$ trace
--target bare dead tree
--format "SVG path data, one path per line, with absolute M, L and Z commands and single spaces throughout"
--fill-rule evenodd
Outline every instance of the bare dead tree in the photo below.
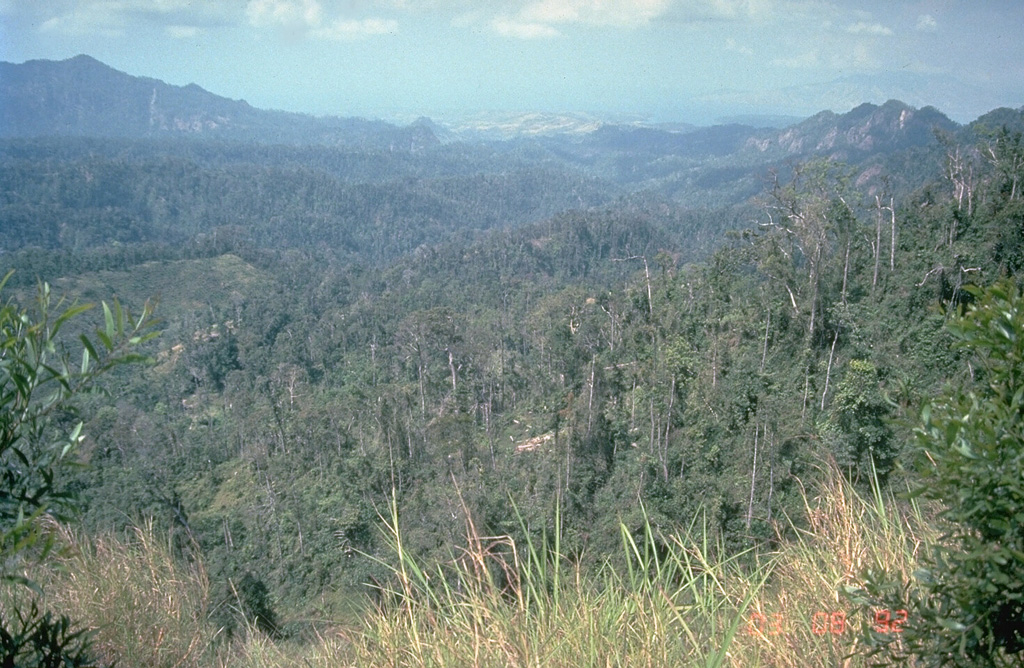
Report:
M 649 315 L 653 315 L 653 304 L 651 282 L 649 268 L 647 259 L 645 255 L 634 255 L 629 257 L 619 258 L 612 258 L 612 262 L 620 262 L 636 260 L 642 260 L 644 267 L 649 310 Z
M 890 272 L 894 271 L 895 256 L 896 240 L 897 236 L 896 227 L 896 217 L 894 201 L 894 197 L 890 196 L 890 201 L 888 209 L 890 213 L 890 225 L 891 229 L 890 248 Z
M 1009 185 L 1008 199 L 1012 201 L 1018 199 L 1021 193 L 1020 183 L 1024 169 L 1024 144 L 1022 144 L 1022 132 L 1011 133 L 1004 129 L 998 133 L 983 148 L 984 155 L 996 170 L 998 176 L 1005 180 Z

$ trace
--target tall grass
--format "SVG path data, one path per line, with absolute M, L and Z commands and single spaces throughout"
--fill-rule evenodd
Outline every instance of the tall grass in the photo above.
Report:
M 909 579 L 921 544 L 934 539 L 916 506 L 903 507 L 876 487 L 865 499 L 837 471 L 830 469 L 817 493 L 805 495 L 805 520 L 788 527 L 798 536 L 773 553 L 728 555 L 701 517 L 678 532 L 661 534 L 646 523 L 637 534 L 621 529 L 625 567 L 586 572 L 563 552 L 557 512 L 553 529 L 536 536 L 522 527 L 525 540 L 482 535 L 468 518 L 465 544 L 447 564 L 426 566 L 405 549 L 398 505 L 394 500 L 381 524 L 391 550 L 392 583 L 382 589 L 377 608 L 366 613 L 358 624 L 319 630 L 313 640 L 273 642 L 250 624 L 229 644 L 209 621 L 209 585 L 200 561 L 182 565 L 146 526 L 129 538 L 63 536 L 69 548 L 47 580 L 51 606 L 95 630 L 95 644 L 104 659 L 126 666 L 270 667 L 297 666 L 704 666 L 861 666 L 858 631 L 872 620 L 860 618 L 839 594 L 845 585 L 856 585 L 863 570 L 881 565 Z
M 678 535 L 660 536 L 647 523 L 640 537 L 623 530 L 622 539 L 628 565 L 624 573 L 608 568 L 590 576 L 563 553 L 557 516 L 553 532 L 535 540 L 529 536 L 521 546 L 506 536 L 480 536 L 471 520 L 467 520 L 467 545 L 447 567 L 426 568 L 404 549 L 397 507 L 393 504 L 384 524 L 394 554 L 395 585 L 385 591 L 378 612 L 366 618 L 364 628 L 352 640 L 357 665 L 448 666 L 726 666 L 732 644 L 742 626 L 745 612 L 770 571 L 767 567 L 741 568 L 739 558 L 715 559 L 722 547 L 711 542 L 705 526 Z
M 858 587 L 866 570 L 885 570 L 910 582 L 918 555 L 925 544 L 938 540 L 937 532 L 931 528 L 918 505 L 900 503 L 891 492 L 883 492 L 873 479 L 869 497 L 857 492 L 835 466 L 824 470 L 825 478 L 817 495 L 804 495 L 807 527 L 794 530 L 798 538 L 785 542 L 774 558 L 774 566 L 770 582 L 754 599 L 746 630 L 736 642 L 737 655 L 745 658 L 735 665 L 780 666 L 868 666 L 860 641 L 866 629 L 874 624 L 872 611 L 858 610 L 843 597 L 843 589 Z M 885 658 L 874 657 L 871 666 Z
M 105 661 L 124 666 L 146 666 L 176 668 L 204 666 L 208 659 L 218 630 L 208 622 L 209 582 L 201 561 L 184 564 L 174 559 L 169 546 L 158 541 L 151 525 L 143 525 L 124 538 L 109 536 L 85 538 L 63 527 L 55 528 L 62 549 L 46 578 L 47 606 L 92 629 L 94 653 Z
M 467 520 L 467 545 L 447 568 L 426 569 L 404 550 L 398 508 L 393 504 L 384 525 L 394 554 L 395 585 L 386 591 L 377 613 L 367 617 L 351 648 L 357 665 L 447 666 L 866 666 L 859 644 L 860 633 L 874 620 L 855 610 L 842 596 L 843 587 L 856 586 L 866 569 L 882 566 L 909 579 L 921 544 L 934 538 L 916 505 L 904 507 L 875 484 L 868 498 L 858 493 L 835 468 L 829 468 L 817 495 L 805 495 L 806 521 L 790 527 L 798 535 L 774 553 L 727 555 L 702 520 L 679 532 L 661 535 L 647 523 L 638 537 L 622 528 L 622 540 L 627 566 L 588 575 L 560 551 L 560 529 L 556 518 L 553 534 L 518 545 L 508 537 L 481 537 Z

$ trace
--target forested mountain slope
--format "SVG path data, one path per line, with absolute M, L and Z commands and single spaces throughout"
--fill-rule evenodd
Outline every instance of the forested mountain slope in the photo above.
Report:
M 520 139 L 503 143 L 430 145 L 419 150 L 144 139 L 16 138 L 0 142 L 0 269 L 24 297 L 41 278 L 82 299 L 118 298 L 136 311 L 147 296 L 160 296 L 164 333 L 149 349 L 155 362 L 142 373 L 117 375 L 110 396 L 86 398 L 87 467 L 68 481 L 86 503 L 85 526 L 100 531 L 151 517 L 181 543 L 200 545 L 226 627 L 242 580 L 264 584 L 285 617 L 331 613 L 374 578 L 383 578 L 379 516 L 394 494 L 406 523 L 406 550 L 428 558 L 448 558 L 470 513 L 482 535 L 539 535 L 560 508 L 565 553 L 590 568 L 618 551 L 620 521 L 631 531 L 688 524 L 699 513 L 729 549 L 780 540 L 822 462 L 833 458 L 857 485 L 875 469 L 884 481 L 898 481 L 907 434 L 901 418 L 953 376 L 958 354 L 942 326 L 947 313 L 971 298 L 963 287 L 1019 273 L 1024 262 L 1021 112 L 1000 109 L 973 126 L 956 128 L 936 112 L 891 103 L 813 119 L 784 131 L 708 130 L 691 138 L 610 127 L 583 138 Z
M 891 421 L 948 378 L 954 362 L 937 305 L 963 299 L 960 285 L 1019 270 L 1021 261 L 1020 202 L 989 176 L 970 216 L 948 196 L 927 190 L 895 209 L 896 246 L 890 248 L 893 216 L 889 209 L 843 207 L 835 168 L 818 163 L 765 199 L 766 216 L 788 206 L 820 227 L 758 225 L 717 252 L 705 265 L 679 265 L 687 219 L 664 207 L 621 206 L 563 214 L 541 223 L 489 233 L 478 241 L 424 248 L 381 270 L 340 260 L 326 249 L 271 253 L 242 245 L 229 254 L 141 263 L 70 276 L 58 284 L 76 295 L 120 294 L 130 304 L 162 291 L 166 327 L 151 371 L 121 392 L 117 410 L 100 409 L 90 428 L 90 467 L 78 480 L 91 527 L 124 523 L 123 508 L 158 517 L 201 542 L 217 583 L 248 574 L 267 583 L 285 609 L 307 607 L 319 592 L 358 590 L 376 568 L 358 555 L 377 551 L 376 514 L 395 486 L 408 521 L 407 549 L 441 558 L 462 533 L 463 501 L 483 531 L 517 534 L 512 500 L 532 527 L 544 527 L 560 497 L 567 549 L 598 560 L 617 544 L 618 521 L 640 522 L 641 504 L 657 527 L 687 522 L 701 509 L 732 546 L 772 539 L 771 520 L 796 509 L 793 485 L 812 480 L 820 459 L 834 456 L 854 479 L 863 479 L 873 462 L 884 477 L 892 472 L 906 437 Z
M 484 158 L 480 171 L 448 170 L 444 159 L 415 171 L 398 164 L 396 174 L 378 175 L 370 164 L 362 172 L 360 162 L 374 163 L 374 155 L 334 156 L 311 149 L 308 163 L 288 149 L 261 150 L 240 145 L 211 147 L 194 157 L 186 146 L 180 152 L 158 143 L 148 155 L 140 144 L 123 144 L 117 153 L 104 146 L 98 156 L 90 150 L 94 143 L 75 139 L 62 143 L 69 156 L 54 153 L 52 140 L 9 144 L 3 158 L 4 171 L 0 179 L 0 213 L 7 233 L 1 243 L 6 251 L 32 246 L 45 249 L 83 250 L 115 244 L 160 244 L 177 246 L 209 238 L 212 244 L 228 239 L 261 247 L 313 247 L 324 245 L 367 262 L 390 259 L 419 247 L 455 238 L 471 239 L 478 231 L 536 220 L 561 210 L 603 203 L 615 194 L 609 186 L 586 176 L 508 161 L 503 172 L 491 168 L 494 158 Z M 322 164 L 332 157 L 345 166 Z

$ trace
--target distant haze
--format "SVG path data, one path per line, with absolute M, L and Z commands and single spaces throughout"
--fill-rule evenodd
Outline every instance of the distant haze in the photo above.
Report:
M 83 52 L 129 74 L 153 77 L 178 85 L 192 83 L 259 107 L 326 115 L 396 118 L 424 115 L 445 119 L 501 110 L 633 116 L 651 121 L 709 123 L 732 117 L 804 117 L 826 108 L 842 113 L 861 103 L 899 99 L 917 107 L 933 105 L 963 123 L 992 108 L 1024 106 L 1024 39 L 1024 3 L 1007 1 L 873 0 L 339 0 L 0 0 L 0 61 L 62 60 Z

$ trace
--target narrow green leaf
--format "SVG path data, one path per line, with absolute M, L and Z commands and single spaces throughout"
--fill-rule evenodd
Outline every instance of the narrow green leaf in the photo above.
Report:
M 69 320 L 86 311 L 93 307 L 92 303 L 88 303 L 70 307 L 58 316 L 54 322 L 53 327 L 51 332 L 51 336 L 56 336 L 62 325 Z
M 99 357 L 96 352 L 96 351 L 88 337 L 83 334 L 79 337 L 82 343 L 85 350 L 90 354 L 93 359 L 99 359 Z
M 14 273 L 14 269 L 10 269 L 4 276 L 0 281 L 0 291 L 2 291 L 7 282 Z
M 42 597 L 44 594 L 42 588 L 34 581 L 22 575 L 5 573 L 3 578 L 9 581 L 23 586 L 29 589 L 37 595 Z
M 101 303 L 104 312 L 105 326 L 105 332 L 109 340 L 113 339 L 115 335 L 114 317 L 108 304 L 105 301 Z M 113 347 L 108 344 L 108 348 Z
M 104 346 L 107 351 L 112 351 L 114 347 L 112 337 L 101 331 L 97 330 L 96 334 Z

